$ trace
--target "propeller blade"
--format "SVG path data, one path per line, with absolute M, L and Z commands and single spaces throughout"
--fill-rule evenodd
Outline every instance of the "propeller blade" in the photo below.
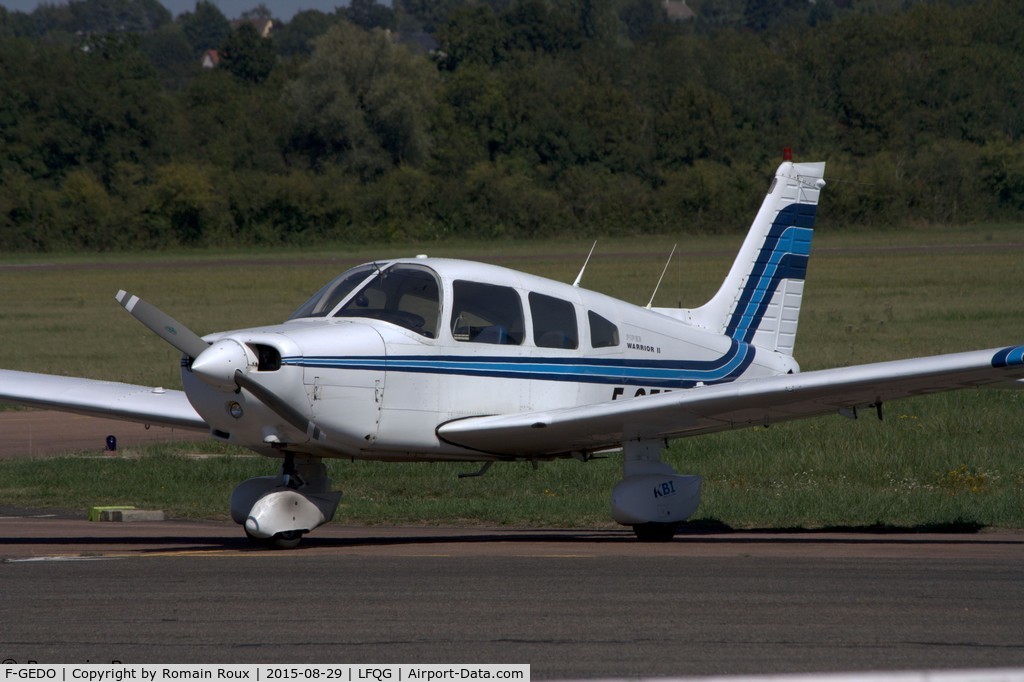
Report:
M 162 311 L 139 298 L 121 289 L 115 299 L 137 320 L 184 354 L 194 359 L 207 348 L 208 344 L 193 332 Z
M 291 405 L 241 370 L 236 370 L 234 376 L 235 383 L 241 388 L 245 389 L 296 429 L 305 433 L 312 439 L 320 441 L 326 440 L 326 434 L 312 421 Z

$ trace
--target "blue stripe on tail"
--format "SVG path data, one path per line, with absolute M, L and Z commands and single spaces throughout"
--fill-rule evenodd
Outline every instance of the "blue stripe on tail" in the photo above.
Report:
M 785 279 L 805 279 L 817 206 L 804 204 L 791 204 L 779 212 L 762 245 L 726 330 L 727 335 L 743 343 L 748 343 L 752 340 L 781 281 Z
M 997 368 L 1024 365 L 1024 346 L 1015 346 L 1006 348 L 996 353 L 993 357 L 991 362 L 993 367 Z

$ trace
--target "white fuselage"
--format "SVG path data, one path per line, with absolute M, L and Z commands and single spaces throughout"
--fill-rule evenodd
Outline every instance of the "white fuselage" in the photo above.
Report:
M 496 266 L 456 260 L 420 258 L 381 262 L 350 271 L 349 284 L 331 290 L 331 283 L 285 324 L 224 333 L 207 338 L 233 340 L 247 350 L 249 367 L 259 381 L 307 415 L 326 436 L 322 441 L 301 433 L 245 391 L 214 387 L 183 368 L 183 385 L 190 401 L 217 437 L 270 454 L 286 450 L 324 457 L 418 460 L 489 460 L 498 456 L 446 443 L 435 434 L 439 425 L 468 417 L 556 409 L 795 371 L 793 358 L 755 347 L 663 314 L 580 288 Z

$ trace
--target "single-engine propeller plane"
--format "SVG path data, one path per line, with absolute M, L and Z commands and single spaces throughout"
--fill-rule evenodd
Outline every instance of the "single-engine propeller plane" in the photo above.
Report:
M 882 402 L 919 394 L 979 386 L 1013 386 L 1024 376 L 1024 345 L 800 373 L 793 351 L 815 216 L 826 164 L 785 161 L 779 166 L 762 205 L 721 288 L 703 307 L 690 309 L 637 306 L 572 285 L 477 262 L 421 257 L 372 262 L 355 267 L 330 281 L 281 324 L 199 336 L 157 308 L 122 290 L 115 298 L 134 317 L 181 352 L 182 391 L 14 371 L 0 371 L 0 400 L 207 432 L 213 437 L 282 460 L 280 475 L 249 479 L 233 490 L 230 515 L 253 538 L 287 547 L 332 518 L 342 493 L 332 491 L 323 458 L 484 462 L 545 460 L 572 457 L 584 461 L 601 452 L 623 450 L 622 478 L 611 493 L 613 518 L 647 540 L 667 539 L 698 507 L 702 478 L 678 473 L 660 457 L 669 439 L 867 408 L 881 412 Z

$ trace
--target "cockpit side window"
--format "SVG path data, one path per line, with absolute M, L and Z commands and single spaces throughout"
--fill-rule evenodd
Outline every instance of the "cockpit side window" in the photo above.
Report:
M 614 347 L 619 345 L 619 332 L 617 326 L 602 316 L 592 311 L 588 311 L 588 319 L 590 328 L 591 344 L 592 348 Z
M 533 334 L 535 346 L 546 348 L 574 349 L 578 347 L 578 329 L 575 308 L 571 303 L 557 298 L 537 293 L 529 293 L 529 300 L 533 325 Z
M 456 279 L 453 283 L 453 293 L 451 331 L 456 341 L 507 345 L 520 345 L 524 337 L 524 321 L 521 300 L 515 289 L 508 287 Z
M 364 282 L 372 275 L 380 271 L 374 264 L 367 264 L 347 271 L 331 280 L 292 314 L 289 319 L 313 317 L 324 317 L 330 314 L 338 304 L 342 302 L 356 287 Z
M 335 313 L 335 317 L 364 317 L 382 320 L 408 329 L 429 338 L 437 338 L 441 306 L 438 281 L 432 272 L 422 267 L 407 265 L 395 265 L 383 271 L 361 289 Z

